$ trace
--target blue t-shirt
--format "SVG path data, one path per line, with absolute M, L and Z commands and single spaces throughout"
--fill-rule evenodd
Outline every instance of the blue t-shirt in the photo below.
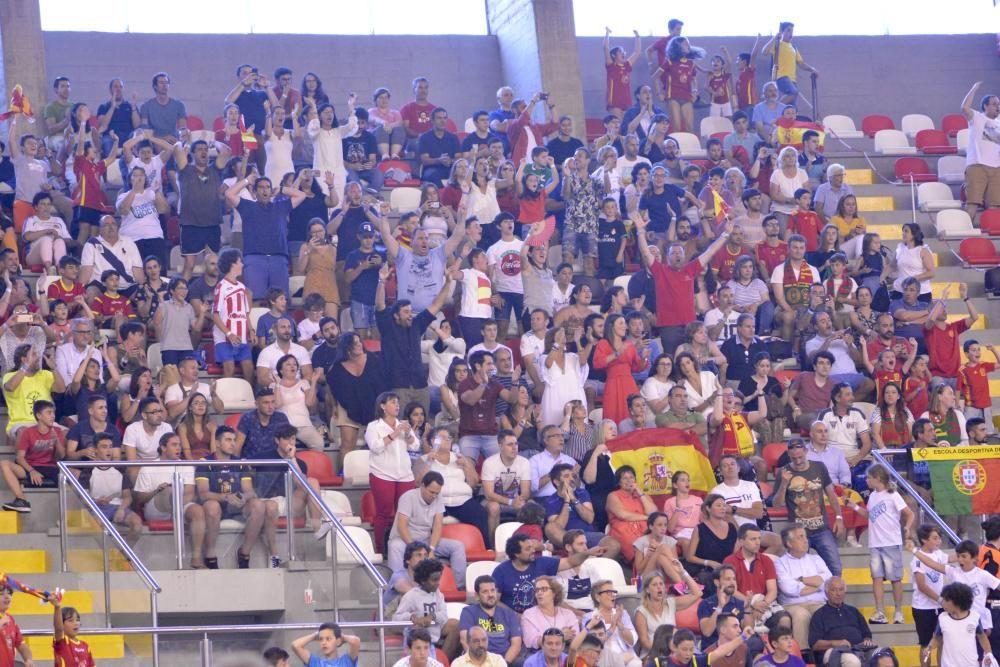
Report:
M 517 118 L 516 114 L 511 109 L 505 110 L 499 107 L 489 113 L 488 118 L 492 126 L 492 121 L 497 121 L 501 122 L 513 120 Z M 504 147 L 505 156 L 510 154 L 510 143 L 507 131 L 503 131 L 495 130 L 491 127 L 489 131 L 502 140 Z
M 358 663 L 357 658 L 353 659 L 346 655 L 342 655 L 332 659 L 326 659 L 314 654 L 310 654 L 310 658 L 307 667 L 357 667 Z
M 710 617 L 713 611 L 718 605 L 718 597 L 715 595 L 702 599 L 698 606 L 697 615 L 699 620 Z M 742 622 L 744 611 L 744 602 L 734 598 L 728 601 L 726 605 L 722 608 L 722 614 L 733 615 Z M 718 642 L 718 627 L 714 632 L 707 636 L 703 636 L 702 645 L 709 646 Z
M 509 559 L 496 567 L 493 574 L 500 597 L 501 602 L 518 613 L 522 613 L 527 609 L 535 605 L 534 586 L 535 579 L 542 575 L 557 576 L 560 559 L 550 557 L 538 556 L 525 571 L 516 570 Z
M 463 609 L 459 621 L 459 629 L 467 631 L 477 625 L 483 628 L 488 637 L 488 651 L 503 656 L 510 647 L 512 638 L 522 636 L 520 620 L 515 612 L 501 605 L 496 606 L 492 617 L 487 614 L 479 604 L 469 604 Z
M 665 184 L 663 193 L 655 194 L 651 189 L 640 198 L 639 209 L 648 211 L 649 217 L 649 231 L 660 233 L 666 233 L 671 217 L 680 217 L 682 212 L 680 200 L 684 198 L 684 190 L 672 184 Z
M 267 204 L 241 199 L 237 207 L 243 223 L 243 252 L 245 256 L 257 254 L 288 256 L 288 232 L 289 218 L 292 208 L 290 198 L 279 195 Z
M 577 505 L 569 507 L 569 516 L 565 530 L 571 530 L 578 529 L 587 532 L 594 532 L 595 528 L 592 524 L 588 523 L 581 518 L 577 512 Z M 544 498 L 544 504 L 546 517 L 550 517 L 561 513 L 564 503 L 564 499 L 557 494 L 553 494 Z M 583 488 L 577 488 L 574 493 L 576 499 L 578 503 L 591 502 L 591 498 L 587 490 Z
M 374 266 L 363 270 L 351 284 L 350 289 L 350 300 L 374 307 L 376 291 L 378 283 L 380 265 Z M 368 262 L 370 257 L 377 255 L 382 258 L 383 264 L 386 260 L 385 254 L 375 250 L 365 252 L 359 248 L 346 256 L 345 265 L 345 270 L 350 270 Z
M 758 122 L 762 123 L 766 132 L 770 134 L 774 127 L 775 122 L 781 115 L 784 109 L 785 105 L 777 103 L 773 109 L 769 107 L 766 102 L 761 102 L 753 107 L 752 123 L 755 127 Z

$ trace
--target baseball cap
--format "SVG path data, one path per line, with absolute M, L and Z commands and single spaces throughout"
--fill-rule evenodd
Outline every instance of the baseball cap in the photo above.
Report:
M 360 225 L 358 233 L 359 236 L 375 236 L 375 230 L 372 224 L 368 222 L 365 222 Z
M 800 448 L 806 448 L 806 444 L 802 438 L 793 438 L 788 442 L 787 449 Z

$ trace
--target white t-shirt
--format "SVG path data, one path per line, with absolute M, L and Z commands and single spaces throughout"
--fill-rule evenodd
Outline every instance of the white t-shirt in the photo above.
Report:
M 786 177 L 781 168 L 776 168 L 772 174 L 770 180 L 770 185 L 777 185 L 782 195 L 787 198 L 793 198 L 795 190 L 808 187 L 808 176 L 803 169 L 798 168 L 794 177 L 790 178 Z M 789 214 L 793 213 L 798 209 L 794 201 L 790 203 L 782 203 L 772 202 L 772 212 L 777 212 Z
M 510 354 L 513 360 L 512 350 L 508 346 L 501 344 L 497 344 L 491 349 L 487 347 L 485 343 L 479 343 L 468 350 L 466 354 L 467 359 L 471 357 L 475 353 L 479 351 L 485 351 L 494 355 L 494 360 L 497 353 L 500 349 L 504 349 Z
M 859 437 L 862 433 L 868 433 L 869 429 L 867 421 L 859 408 L 850 407 L 846 416 L 841 417 L 836 414 L 833 408 L 827 408 L 819 412 L 817 416 L 817 421 L 823 421 L 829 429 L 829 445 L 837 448 L 844 454 L 845 458 L 850 458 L 855 456 L 860 452 Z
M 711 493 L 723 496 L 727 504 L 738 509 L 750 509 L 755 502 L 763 502 L 759 487 L 753 483 L 745 480 L 741 480 L 735 487 L 722 483 L 713 488 Z M 738 527 L 747 524 L 756 524 L 755 520 L 737 515 L 733 515 Z
M 35 232 L 51 230 L 56 230 L 61 238 L 68 239 L 72 238 L 69 233 L 64 222 L 60 217 L 52 216 L 44 221 L 35 216 L 30 216 L 24 223 L 22 230 L 22 235 L 31 232 Z
M 164 394 L 164 403 L 170 403 L 183 400 L 186 390 L 180 383 L 168 386 Z M 211 394 L 211 388 L 207 383 L 201 382 L 197 382 L 192 391 L 202 394 L 205 398 L 210 400 Z
M 314 322 L 307 317 L 296 324 L 299 340 L 307 340 L 311 338 L 320 331 L 319 322 Z
M 715 342 L 720 344 L 729 338 L 735 335 L 737 322 L 742 313 L 732 310 L 727 317 L 723 313 L 719 308 L 715 308 L 705 313 L 704 323 L 707 329 L 717 325 L 721 322 L 725 322 Z
M 147 433 L 141 420 L 129 425 L 126 429 L 122 440 L 123 446 L 136 448 L 137 458 L 143 460 L 153 460 L 159 457 L 158 448 L 160 439 L 164 434 L 174 432 L 169 423 L 161 423 L 151 436 Z M 154 468 L 153 470 L 161 470 L 164 468 Z
M 256 364 L 256 368 L 268 368 L 277 375 L 277 363 L 279 359 L 287 354 L 292 354 L 296 359 L 299 365 L 300 369 L 305 366 L 311 366 L 311 358 L 307 350 L 303 347 L 290 341 L 288 352 L 281 350 L 276 342 L 267 346 L 261 351 Z
M 672 381 L 663 382 L 654 376 L 650 376 L 644 382 L 641 389 L 641 395 L 646 399 L 647 403 L 654 400 L 659 400 L 668 397 L 670 389 L 675 385 Z
M 105 252 L 112 253 L 124 266 L 129 274 L 121 276 L 121 286 L 126 287 L 134 284 L 134 278 L 131 272 L 133 268 L 142 268 L 143 262 L 137 247 L 131 239 L 122 237 L 112 246 L 108 245 L 102 237 L 97 236 L 90 239 L 83 246 L 80 263 L 82 267 L 93 267 L 92 280 L 99 280 L 101 275 L 105 271 L 113 268 L 110 263 L 105 260 L 102 252 L 97 250 L 91 239 L 96 239 L 103 247 Z
M 973 117 L 969 122 L 969 141 L 966 151 L 967 165 L 980 164 L 991 167 L 1000 167 L 1000 119 L 990 119 L 980 111 L 973 111 Z
M 631 183 L 632 171 L 636 164 L 641 164 L 651 165 L 650 160 L 640 155 L 634 159 L 630 159 L 624 156 L 619 157 L 616 165 L 619 179 L 623 182 Z
M 464 317 L 487 319 L 491 318 L 493 310 L 491 302 L 492 290 L 492 282 L 487 275 L 475 269 L 462 269 L 462 295 L 460 315 Z
M 146 172 L 148 188 L 157 191 L 162 191 L 162 181 L 161 176 L 164 165 L 158 154 L 154 155 L 148 165 L 136 157 L 128 163 L 128 171 L 130 172 L 136 167 L 142 168 Z M 126 177 L 123 179 L 127 185 L 130 183 L 130 178 Z
M 552 285 L 552 291 L 553 313 L 556 313 L 570 304 L 570 297 L 574 286 L 572 283 L 568 285 L 565 291 L 561 289 L 558 283 Z
M 979 632 L 989 630 L 984 627 L 984 622 L 988 615 L 984 616 L 973 609 L 965 618 L 959 619 L 952 618 L 947 612 L 942 612 L 938 618 L 938 626 L 934 634 L 941 636 L 942 646 L 940 662 L 940 667 L 968 667 L 980 664 L 977 651 L 978 641 L 977 636 Z
M 164 237 L 155 203 L 155 193 L 153 189 L 148 189 L 135 195 L 128 211 L 122 218 L 120 233 L 125 237 L 134 241 L 146 239 L 159 239 Z M 116 210 L 129 195 L 130 191 L 124 190 L 118 197 L 116 201 Z
M 489 247 L 487 251 L 488 264 L 491 269 L 495 266 L 499 265 L 493 275 L 497 291 L 510 293 L 523 294 L 523 284 L 521 274 L 521 258 L 520 253 L 524 242 L 516 238 L 511 241 L 498 241 Z
M 901 511 L 907 507 L 899 492 L 875 491 L 870 494 L 867 504 L 869 528 L 869 547 L 890 547 L 902 545 L 901 525 L 900 520 Z
M 915 557 L 911 561 L 911 579 L 913 583 L 912 602 L 912 609 L 932 610 L 941 609 L 937 601 L 944 584 L 945 575 L 928 567 Z M 919 572 L 924 574 L 926 583 L 936 594 L 933 600 L 920 590 L 916 584 L 916 575 Z M 933 560 L 942 565 L 948 565 L 948 555 L 939 549 L 927 555 Z
M 110 504 L 116 506 L 121 505 L 123 485 L 123 476 L 121 472 L 113 467 L 107 468 L 92 468 L 89 487 L 89 491 L 92 498 L 96 499 L 104 497 L 111 497 Z
M 595 609 L 591 593 L 592 584 L 603 579 L 601 572 L 589 559 L 579 566 L 579 571 L 575 572 L 573 568 L 560 571 L 556 574 L 563 585 L 566 604 L 575 609 L 589 611 Z
M 518 455 L 509 467 L 504 464 L 499 453 L 489 457 L 484 461 L 481 471 L 481 480 L 484 487 L 488 484 L 493 484 L 493 492 L 501 496 L 512 499 L 518 497 L 521 492 L 520 482 L 525 481 L 531 482 L 531 474 L 530 463 L 525 457 Z
M 173 475 L 179 472 L 182 485 L 194 485 L 194 466 L 169 466 L 143 467 L 138 474 L 134 488 L 138 492 L 149 492 L 154 490 L 161 484 L 173 484 Z
M 540 378 L 543 377 L 543 370 L 541 366 L 544 353 L 544 335 L 540 338 L 535 335 L 533 331 L 530 331 L 520 338 L 520 352 L 522 360 L 528 355 L 535 355 L 532 360 Z
M 992 629 L 992 615 L 985 605 L 988 592 L 1000 586 L 1000 580 L 981 568 L 975 567 L 966 572 L 956 565 L 948 568 L 945 575 L 945 583 L 961 582 L 972 588 L 973 598 L 972 611 L 979 614 L 984 628 L 987 632 Z M 965 664 L 978 664 L 974 662 Z

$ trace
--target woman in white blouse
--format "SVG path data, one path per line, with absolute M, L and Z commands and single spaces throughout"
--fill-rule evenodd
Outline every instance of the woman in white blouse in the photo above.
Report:
M 441 474 L 444 480 L 440 495 L 445 505 L 445 516 L 453 517 L 462 523 L 474 525 L 483 533 L 485 541 L 488 530 L 488 516 L 480 498 L 475 497 L 475 489 L 480 484 L 474 461 L 452 450 L 453 441 L 448 427 L 437 427 L 432 430 L 430 438 L 431 451 L 414 461 L 415 478 L 423 478 L 424 474 L 433 471 Z
M 399 419 L 400 404 L 398 395 L 392 392 L 383 392 L 376 400 L 376 419 L 368 424 L 365 434 L 365 440 L 370 450 L 369 481 L 376 508 L 376 515 L 373 523 L 376 545 L 381 552 L 385 553 L 385 536 L 394 521 L 399 497 L 405 492 L 415 487 L 408 445 L 416 439 L 408 422 Z
M 718 378 L 714 373 L 701 370 L 695 357 L 690 352 L 682 352 L 675 357 L 675 365 L 680 382 L 687 391 L 689 409 L 699 412 L 707 419 L 713 408 L 715 396 L 720 390 Z
M 772 213 L 778 213 L 783 224 L 788 216 L 796 211 L 797 207 L 794 197 L 795 191 L 808 186 L 808 176 L 805 171 L 798 166 L 798 152 L 793 146 L 787 146 L 778 153 L 778 168 L 772 173 L 770 181 L 770 195 L 772 202 Z
M 641 394 L 654 414 L 660 414 L 669 408 L 668 399 L 670 390 L 675 384 L 671 379 L 674 365 L 673 360 L 669 354 L 661 354 L 653 361 L 650 374 L 644 382 L 641 389 Z
M 52 215 L 55 209 L 51 196 L 47 193 L 41 192 L 34 196 L 33 204 L 36 215 L 30 217 L 25 221 L 22 231 L 22 239 L 31 244 L 27 256 L 28 265 L 43 264 L 49 274 L 55 271 L 50 271 L 66 253 L 66 240 L 72 240 L 64 221 L 60 218 Z
M 468 188 L 464 196 L 466 203 L 465 209 L 467 217 L 475 216 L 482 221 L 491 221 L 501 212 L 497 199 L 496 184 L 490 173 L 490 161 L 488 156 L 481 156 L 476 158 L 472 169 L 467 172 Z
M 347 175 L 343 160 L 343 139 L 357 133 L 358 123 L 354 110 L 356 96 L 352 93 L 348 98 L 349 119 L 345 125 L 338 126 L 334 107 L 329 104 L 322 104 L 318 110 L 318 117 L 309 121 L 307 128 L 307 136 L 313 144 L 313 169 L 323 173 L 329 171 L 334 175 L 335 189 L 339 201 L 343 201 L 344 191 Z M 328 186 L 322 180 L 320 184 L 325 193 L 329 193 Z

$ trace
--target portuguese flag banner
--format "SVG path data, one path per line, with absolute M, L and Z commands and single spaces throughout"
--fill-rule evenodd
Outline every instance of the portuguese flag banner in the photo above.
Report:
M 933 447 L 914 449 L 912 453 L 914 461 L 924 461 L 928 463 L 934 500 L 934 509 L 941 515 L 967 515 L 994 514 L 1000 506 L 1000 446 Z
M 672 492 L 671 478 L 675 471 L 685 471 L 690 475 L 692 492 L 703 496 L 717 484 L 713 470 L 700 439 L 693 432 L 667 428 L 637 430 L 615 438 L 606 443 L 611 455 L 611 464 L 614 470 L 627 464 L 636 470 L 637 486 L 650 496 L 660 509 Z

